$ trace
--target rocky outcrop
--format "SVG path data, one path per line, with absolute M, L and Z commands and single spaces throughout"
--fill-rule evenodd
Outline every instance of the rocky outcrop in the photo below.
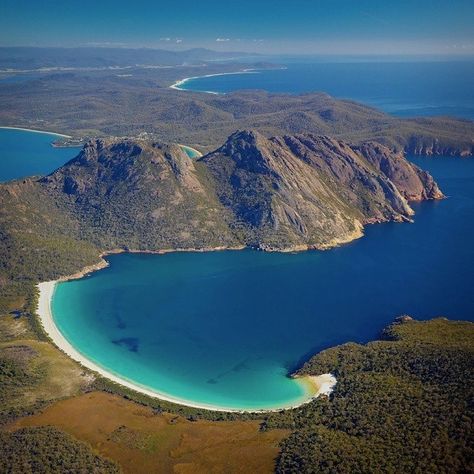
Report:
M 368 161 L 378 170 L 385 174 L 395 185 L 404 197 L 409 201 L 417 201 L 429 199 L 439 199 L 444 197 L 438 186 L 434 181 L 430 174 L 422 170 L 412 163 L 407 160 L 402 153 L 393 153 L 387 148 L 376 143 L 370 142 L 356 148 L 364 157 Z
M 146 186 L 148 182 L 158 179 L 163 183 L 169 180 L 175 180 L 181 185 L 191 191 L 198 192 L 204 192 L 196 176 L 194 164 L 179 146 L 128 140 L 119 141 L 98 139 L 87 142 L 79 155 L 54 173 L 44 178 L 42 182 L 47 183 L 49 187 L 61 188 L 66 194 L 75 195 L 80 198 L 90 194 L 101 195 L 113 193 L 114 189 L 124 184 L 132 190 L 136 191 L 137 187 Z
M 413 214 L 408 201 L 441 198 L 442 194 L 430 175 L 410 163 L 400 154 L 395 154 L 385 147 L 376 143 L 367 143 L 358 147 L 325 136 L 301 135 L 267 138 L 253 131 L 240 131 L 233 134 L 222 147 L 201 159 L 208 168 L 215 182 L 216 191 L 220 201 L 233 214 L 232 226 L 240 231 L 247 244 L 267 249 L 323 248 L 360 237 L 363 225 L 376 222 L 409 220 Z

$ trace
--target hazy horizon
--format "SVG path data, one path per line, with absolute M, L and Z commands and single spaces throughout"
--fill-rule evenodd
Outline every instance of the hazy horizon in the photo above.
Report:
M 229 5 L 213 0 L 198 3 L 184 0 L 176 4 L 139 0 L 131 6 L 128 2 L 106 0 L 98 4 L 89 0 L 75 3 L 50 0 L 40 3 L 29 0 L 4 0 L 0 8 L 0 46 L 79 47 L 118 47 L 181 50 L 203 47 L 217 51 L 275 54 L 411 55 L 415 54 L 466 55 L 474 54 L 474 6 L 470 1 L 425 0 L 390 2 L 364 0 L 356 3 L 349 0 L 296 0 L 291 3 L 265 0 L 258 2 L 243 0 Z

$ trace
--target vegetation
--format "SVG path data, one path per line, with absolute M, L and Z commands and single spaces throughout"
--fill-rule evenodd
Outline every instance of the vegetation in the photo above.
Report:
M 34 312 L 36 295 L 31 283 L 23 285 L 10 285 L 9 288 L 17 291 L 15 298 L 9 300 L 8 304 L 24 308 L 11 314 L 5 313 L 5 309 L 0 309 L 0 473 L 61 473 L 65 472 L 90 473 L 112 473 L 119 472 L 119 468 L 109 461 L 103 459 L 92 452 L 89 446 L 54 428 L 46 427 L 35 429 L 27 428 L 13 432 L 4 431 L 6 426 L 19 417 L 34 414 L 55 400 L 76 395 L 87 389 L 93 378 L 90 374 L 85 372 L 74 362 L 48 342 L 39 328 Z
M 216 443 L 215 432 L 223 421 L 232 421 L 222 430 L 244 429 L 243 420 L 260 420 L 260 431 L 286 433 L 280 447 L 276 470 L 283 473 L 343 472 L 469 472 L 473 469 L 474 439 L 472 433 L 473 409 L 474 324 L 466 322 L 449 321 L 443 318 L 422 322 L 405 318 L 384 330 L 381 340 L 362 345 L 350 343 L 326 350 L 312 358 L 298 373 L 314 375 L 330 372 L 336 376 L 337 384 L 332 396 L 319 398 L 297 409 L 271 413 L 262 420 L 262 415 L 213 412 L 178 406 L 150 398 L 101 378 L 90 384 L 82 385 L 82 390 L 100 390 L 104 393 L 119 394 L 123 401 L 116 409 L 116 424 L 110 424 L 106 446 L 101 453 L 130 465 L 122 449 L 143 452 L 143 463 L 162 456 L 164 428 L 161 419 L 173 425 L 176 420 L 187 419 L 191 430 L 197 419 L 215 420 L 206 422 L 219 424 L 197 429 L 208 450 Z M 55 386 L 45 382 L 59 376 L 43 370 L 44 364 L 31 364 L 40 354 L 40 346 L 16 340 L 1 346 L 2 405 L 18 398 L 18 405 L 29 408 L 3 415 L 4 422 L 35 411 L 42 405 L 27 403 L 20 393 L 44 393 L 46 386 L 54 399 L 62 396 Z M 41 426 L 47 422 L 95 446 L 98 442 L 92 426 L 80 428 L 80 419 L 92 419 L 82 408 L 95 411 L 100 403 L 110 406 L 108 399 L 101 401 L 92 393 L 85 398 L 72 398 L 63 405 L 54 405 L 36 417 L 20 419 L 11 428 Z M 220 450 L 230 455 L 237 446 L 246 446 L 250 438 L 246 436 L 228 446 L 219 442 Z M 152 408 L 154 416 L 141 414 L 125 400 L 131 400 Z M 271 438 L 256 437 L 252 449 L 268 450 Z M 124 417 L 127 410 L 144 423 L 140 428 Z M 65 377 L 78 380 L 81 374 L 63 373 L 58 377 L 64 381 Z M 159 431 L 150 427 L 154 422 L 160 425 Z M 63 355 L 58 352 L 54 364 L 58 363 Z M 10 439 L 6 449 L 14 449 Z M 105 421 L 96 420 L 104 428 Z M 63 442 L 52 436 L 53 442 Z
M 472 472 L 474 455 L 473 418 L 474 377 L 472 370 L 474 363 L 474 324 L 465 322 L 452 322 L 441 318 L 425 322 L 410 321 L 394 324 L 384 332 L 382 340 L 363 345 L 350 343 L 327 350 L 313 357 L 298 373 L 305 374 L 333 373 L 338 381 L 331 398 L 313 402 L 299 409 L 269 416 L 263 425 L 265 429 L 276 427 L 292 428 L 293 432 L 282 444 L 276 472 L 287 473 L 342 472 Z
M 117 394 L 152 408 L 155 415 L 178 414 L 189 423 L 204 418 L 210 422 L 256 420 L 262 415 L 212 412 L 179 406 L 146 397 L 84 370 L 49 343 L 34 316 L 37 298 L 35 282 L 74 273 L 86 265 L 97 263 L 99 253 L 116 248 L 150 250 L 244 244 L 281 247 L 302 244 L 321 244 L 352 229 L 348 223 L 407 218 L 411 214 L 407 199 L 437 198 L 441 194 L 430 176 L 378 144 L 351 146 L 332 139 L 307 135 L 268 139 L 254 132 L 242 132 L 232 135 L 223 147 L 195 162 L 176 146 L 162 145 L 150 140 L 100 140 L 89 143 L 79 157 L 45 178 L 12 182 L 0 186 L 0 423 L 7 427 L 18 417 L 34 413 L 55 401 L 93 390 Z M 322 352 L 310 360 L 298 373 L 303 374 L 334 373 L 338 381 L 333 395 L 292 410 L 269 414 L 259 426 L 263 434 L 280 428 L 292 433 L 282 442 L 277 464 L 277 472 L 468 472 L 473 470 L 472 403 L 473 397 L 474 325 L 440 319 L 421 323 L 406 318 L 385 330 L 382 340 L 365 345 L 347 344 Z M 18 432 L 0 431 L 5 472 L 54 472 L 86 466 L 88 472 L 115 472 L 116 468 L 67 435 L 51 428 L 27 429 Z M 158 449 L 158 436 L 119 425 L 110 432 L 110 443 L 141 451 Z M 273 453 L 275 438 L 269 435 L 265 442 L 265 456 Z M 241 443 L 260 443 L 253 433 Z M 287 173 L 286 159 L 291 159 L 293 173 Z M 344 168 L 344 180 L 337 180 L 339 167 Z M 316 228 L 323 221 L 325 235 Z M 312 241 L 308 236 L 316 235 L 324 240 Z M 298 193 L 291 196 L 291 188 L 297 185 Z M 44 470 L 36 466 L 33 452 Z M 342 217 L 335 225 L 334 215 Z
M 277 472 L 445 472 L 468 472 L 473 469 L 472 402 L 473 398 L 474 328 L 473 323 L 448 321 L 442 318 L 426 322 L 405 319 L 385 329 L 381 340 L 362 345 L 350 343 L 324 351 L 311 359 L 298 373 L 315 375 L 330 372 L 336 376 L 337 384 L 331 398 L 321 398 L 294 410 L 269 414 L 261 423 L 261 432 L 283 429 L 292 431 L 282 442 L 277 462 Z M 37 412 L 53 400 L 91 390 L 100 390 L 151 407 L 155 415 L 177 414 L 191 421 L 201 419 L 239 423 L 243 420 L 258 420 L 262 415 L 212 412 L 179 406 L 153 399 L 99 377 L 94 380 L 73 362 L 46 342 L 38 341 L 30 318 L 23 316 L 5 315 L 0 318 L 0 392 L 1 422 L 8 423 L 21 416 Z M 50 448 L 42 434 L 37 435 L 28 429 L 17 438 L 10 433 L 1 434 L 8 472 L 28 472 L 28 454 L 39 442 Z M 126 423 L 114 431 L 108 443 L 123 445 L 133 443 L 130 449 L 139 449 L 148 461 L 162 455 L 160 445 L 156 444 L 149 431 L 136 431 Z M 61 452 L 66 443 L 61 432 L 47 440 L 56 444 L 55 452 Z M 96 465 L 96 457 L 83 454 L 83 465 Z M 101 453 L 126 462 L 111 448 Z M 93 440 L 80 432 L 70 431 L 75 436 L 89 443 Z M 255 438 L 254 442 L 266 452 L 264 438 Z M 19 463 L 11 461 L 11 453 L 19 451 Z M 48 461 L 52 466 L 61 460 L 53 455 Z M 235 444 L 221 449 L 230 454 Z M 65 457 L 62 462 L 74 462 L 74 458 Z M 84 452 L 77 445 L 71 452 Z M 52 423 L 61 429 L 66 429 L 58 422 Z M 77 404 L 71 398 L 71 410 Z M 59 409 L 58 420 L 63 418 Z M 71 444 L 76 441 L 66 438 Z
M 173 66 L 181 66 L 185 63 L 201 67 L 204 60 L 212 61 L 228 58 L 229 52 L 218 52 L 203 48 L 195 48 L 182 51 L 172 51 L 160 49 L 139 48 L 103 48 L 90 46 L 70 48 L 60 47 L 0 47 L 0 69 L 26 70 L 45 68 L 66 68 L 74 70 L 80 68 L 96 68 L 103 69 L 112 67 L 117 68 L 129 68 L 137 65 L 150 66 L 162 65 Z M 254 56 L 247 53 L 239 52 L 239 57 Z
M 114 71 L 77 71 L 47 74 L 36 80 L 18 84 L 0 83 L 0 123 L 44 129 L 71 134 L 77 137 L 92 136 L 135 136 L 145 132 L 162 141 L 188 144 L 202 151 L 212 151 L 225 141 L 226 137 L 238 129 L 254 129 L 266 136 L 293 135 L 299 133 L 310 133 L 335 137 L 354 143 L 373 140 L 409 153 L 428 154 L 473 155 L 473 121 L 444 118 L 426 118 L 400 119 L 351 101 L 335 99 L 322 92 L 302 95 L 272 94 L 261 91 L 236 92 L 218 96 L 210 94 L 189 92 L 183 93 L 167 87 L 181 78 L 203 74 L 202 62 L 197 66 L 154 69 L 138 68 L 127 69 L 127 78 L 119 78 Z M 253 65 L 225 63 L 220 64 L 210 61 L 205 66 L 205 74 L 243 70 Z M 111 63 L 107 59 L 101 60 L 98 54 L 94 58 L 102 65 Z M 114 64 L 120 64 L 115 58 L 111 58 Z M 12 60 L 12 55 L 7 53 L 7 59 Z M 124 51 L 123 55 L 130 55 L 130 51 Z M 69 54 L 64 50 L 63 57 Z
M 70 399 L 58 401 L 35 415 L 17 420 L 9 429 L 14 430 L 22 428 L 52 425 L 89 444 L 100 454 L 117 462 L 126 474 L 153 473 L 190 472 L 194 474 L 249 472 L 263 474 L 273 472 L 274 464 L 279 448 L 279 442 L 290 433 L 286 430 L 271 430 L 261 433 L 258 421 L 210 421 L 203 419 L 189 420 L 179 415 L 155 411 L 148 407 L 138 405 L 121 397 L 101 392 L 91 392 Z
M 9 316 L 1 316 L 0 321 L 0 328 L 5 339 L 9 336 L 9 341 L 0 341 L 0 425 L 6 423 L 20 415 L 30 413 L 50 402 L 59 398 L 75 395 L 86 389 L 93 380 L 93 376 L 83 370 L 74 362 L 48 342 L 36 340 L 34 334 L 29 329 L 25 320 L 14 320 L 6 321 Z
M 24 428 L 12 433 L 0 432 L 0 472 L 7 474 L 62 474 L 66 472 L 89 474 L 106 474 L 119 473 L 120 470 L 117 465 L 94 454 L 88 445 L 78 441 L 66 434 L 52 427 L 41 427 L 37 428 Z

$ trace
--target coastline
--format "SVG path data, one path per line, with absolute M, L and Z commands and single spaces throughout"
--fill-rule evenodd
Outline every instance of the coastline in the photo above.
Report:
M 31 129 L 22 127 L 4 126 L 0 126 L 0 129 L 14 130 L 25 131 L 36 133 L 52 135 L 61 137 L 66 138 L 73 138 L 69 135 L 67 135 L 59 133 L 41 130 Z
M 321 395 L 329 396 L 333 390 L 337 382 L 337 381 L 334 375 L 330 373 L 327 373 L 316 376 L 310 375 L 298 376 L 292 377 L 295 379 L 307 384 L 311 387 L 310 389 L 315 391 L 315 396 L 314 394 L 313 399 L 318 397 Z
M 195 156 L 191 157 L 194 158 L 199 158 L 203 156 L 203 154 L 198 150 L 194 148 L 184 144 L 178 143 L 178 147 L 179 145 L 182 149 L 186 149 L 190 150 L 195 153 Z
M 293 409 L 308 403 L 321 395 L 329 395 L 337 381 L 332 374 L 322 374 L 318 376 L 296 376 L 290 377 L 302 385 L 306 394 L 301 402 L 280 407 L 265 409 L 244 409 L 230 408 L 201 403 L 196 403 L 192 401 L 171 396 L 129 380 L 99 365 L 79 352 L 63 335 L 55 324 L 52 312 L 52 302 L 56 285 L 61 282 L 81 278 L 95 271 L 105 268 L 109 265 L 104 256 L 126 252 L 120 248 L 100 255 L 100 261 L 96 264 L 85 267 L 80 271 L 68 276 L 50 281 L 38 283 L 39 296 L 38 300 L 37 315 L 43 329 L 54 345 L 71 358 L 85 367 L 116 383 L 148 396 L 169 402 L 194 408 L 223 412 L 248 413 L 265 413 Z M 144 252 L 136 251 L 126 251 L 132 253 L 163 254 L 178 251 L 192 251 L 188 249 L 164 249 L 166 250 Z M 200 251 L 240 249 L 242 248 L 220 248 L 195 250 Z
M 243 69 L 245 70 L 233 72 L 217 73 L 198 76 L 187 77 L 177 81 L 168 87 L 179 91 L 196 92 L 200 92 L 217 95 L 223 95 L 226 93 L 221 93 L 213 91 L 192 91 L 188 89 L 181 87 L 188 82 L 192 80 L 197 79 L 212 77 L 228 75 L 247 74 L 254 74 L 258 73 L 258 69 Z

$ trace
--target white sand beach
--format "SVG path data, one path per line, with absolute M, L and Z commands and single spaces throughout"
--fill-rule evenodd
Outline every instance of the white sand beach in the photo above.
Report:
M 324 395 L 329 396 L 333 390 L 337 382 L 336 378 L 330 373 L 326 373 L 328 374 L 324 374 L 317 376 L 308 376 L 311 382 L 315 385 L 316 391 L 314 398 L 319 397 L 317 396 Z
M 196 76 L 184 78 L 176 82 L 169 87 L 176 90 L 185 91 L 190 91 L 182 87 L 186 83 L 191 80 L 211 77 L 228 75 L 249 74 L 255 74 L 259 71 L 255 69 L 243 69 L 245 70 L 234 72 L 230 72 L 210 74 L 200 76 Z M 221 93 L 213 91 L 198 91 L 210 94 L 220 95 Z
M 322 394 L 327 395 L 331 392 L 336 382 L 335 378 L 330 374 L 325 374 L 318 376 L 307 376 L 295 378 L 304 386 L 308 394 L 307 398 L 298 405 L 284 406 L 274 409 L 242 409 L 226 408 L 209 404 L 197 403 L 191 401 L 170 396 L 140 385 L 117 375 L 100 366 L 83 355 L 70 344 L 58 329 L 53 318 L 51 305 L 56 285 L 60 280 L 38 283 L 39 296 L 37 313 L 43 328 L 54 344 L 67 355 L 85 367 L 115 382 L 133 390 L 155 398 L 170 402 L 195 408 L 227 412 L 256 412 L 261 413 L 295 408 L 309 402 Z M 86 271 L 78 273 L 73 277 L 77 278 L 91 271 L 91 266 Z M 102 268 L 105 264 L 101 263 L 92 269 Z
M 44 134 L 53 135 L 65 138 L 72 138 L 71 136 L 54 132 L 39 130 L 32 129 L 20 127 L 6 126 L 0 126 L 0 129 L 6 129 L 15 130 L 26 131 L 36 133 Z
M 187 145 L 184 145 L 179 143 L 178 145 L 182 148 L 185 149 L 187 149 L 195 153 L 195 158 L 199 158 L 203 156 L 203 154 L 198 150 L 194 148 Z

